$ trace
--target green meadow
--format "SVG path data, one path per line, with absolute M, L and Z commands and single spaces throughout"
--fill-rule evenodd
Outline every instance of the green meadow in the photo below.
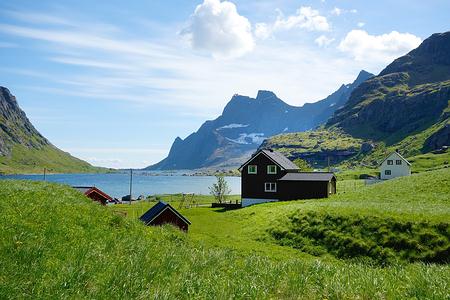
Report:
M 101 207 L 67 186 L 45 183 L 18 181 L 0 181 L 1 236 L 0 243 L 0 298 L 77 298 L 230 299 L 450 299 L 450 281 L 449 253 L 450 245 L 450 169 L 444 168 L 368 186 L 357 180 L 338 181 L 338 194 L 326 199 L 283 202 L 258 205 L 238 210 L 211 209 L 207 204 L 213 200 L 210 196 L 201 196 L 191 208 L 184 207 L 179 210 L 192 222 L 187 235 L 169 226 L 148 228 L 136 219 L 159 199 L 168 201 L 178 210 L 180 203 L 180 195 L 161 195 L 136 204 Z M 232 196 L 230 202 L 238 197 Z

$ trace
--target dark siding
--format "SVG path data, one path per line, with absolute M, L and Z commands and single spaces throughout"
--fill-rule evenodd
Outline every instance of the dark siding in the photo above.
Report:
M 168 208 L 166 208 L 163 212 L 150 223 L 150 225 L 157 225 L 155 226 L 166 224 L 171 224 L 180 228 L 181 230 L 188 231 L 188 224 L 187 224 L 177 215 L 172 211 Z
M 241 175 L 241 192 L 242 198 L 270 199 L 278 199 L 278 193 L 268 192 L 264 192 L 264 186 L 265 182 L 272 182 L 276 183 L 278 179 L 285 175 L 287 173 L 283 171 L 277 166 L 277 174 L 267 174 L 267 165 L 276 165 L 275 163 L 264 155 L 265 154 L 260 153 L 250 162 L 242 168 Z M 248 174 L 248 165 L 257 165 L 257 174 Z M 277 182 L 277 191 L 279 187 Z
M 279 181 L 279 199 L 282 200 L 310 199 L 320 198 L 324 198 L 328 197 L 328 182 L 324 181 Z

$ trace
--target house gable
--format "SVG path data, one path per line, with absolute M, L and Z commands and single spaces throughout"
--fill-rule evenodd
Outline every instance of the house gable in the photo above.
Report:
M 166 211 L 168 210 L 175 215 L 184 223 L 190 226 L 191 222 L 183 216 L 177 211 L 169 204 L 162 201 L 160 201 L 151 208 L 143 215 L 139 218 L 147 225 L 149 225 L 153 222 L 159 217 Z
M 267 150 L 263 149 L 255 153 L 252 157 L 239 167 L 240 172 L 245 166 L 250 165 L 252 161 L 258 157 L 259 155 L 263 155 L 273 162 L 273 164 L 277 165 L 281 170 L 298 170 L 299 168 L 291 161 L 282 154 L 278 152 L 271 150 Z
M 380 166 L 386 163 L 387 163 L 388 160 L 394 160 L 399 159 L 401 160 L 409 166 L 411 166 L 411 163 L 402 156 L 397 152 L 393 152 L 387 156 L 379 165 Z
M 383 162 L 379 165 L 380 171 L 380 179 L 386 180 L 387 179 L 391 179 L 402 176 L 409 176 L 411 173 L 411 164 L 397 152 L 393 152 L 383 160 Z

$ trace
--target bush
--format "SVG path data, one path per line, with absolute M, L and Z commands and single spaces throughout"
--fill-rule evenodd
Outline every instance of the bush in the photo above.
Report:
M 450 244 L 449 223 L 412 222 L 394 218 L 362 215 L 341 215 L 329 213 L 311 212 L 304 214 L 299 211 L 289 217 L 287 224 L 269 229 L 269 233 L 282 245 L 288 245 L 313 255 L 321 255 L 325 252 L 344 259 L 355 258 L 369 258 L 374 261 L 381 264 L 391 263 L 395 261 L 414 262 L 420 261 L 430 263 L 438 263 L 445 264 L 450 262 Z

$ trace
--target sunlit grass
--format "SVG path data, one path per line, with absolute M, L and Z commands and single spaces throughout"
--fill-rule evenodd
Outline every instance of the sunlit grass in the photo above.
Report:
M 100 206 L 68 187 L 49 183 L 17 181 L 0 181 L 0 258 L 0 298 L 113 298 L 187 299 L 191 298 L 212 299 L 246 298 L 257 299 L 281 298 L 286 299 L 389 299 L 422 298 L 449 299 L 450 266 L 417 263 L 393 264 L 383 267 L 367 263 L 336 259 L 331 256 L 315 257 L 290 247 L 278 245 L 266 230 L 276 221 L 283 222 L 295 212 L 328 212 L 346 216 L 359 211 L 361 215 L 390 216 L 404 220 L 449 220 L 448 195 L 449 170 L 442 170 L 386 183 L 376 186 L 363 187 L 356 191 L 337 195 L 325 200 L 296 201 L 267 204 L 231 211 L 201 207 L 181 210 L 193 223 L 187 235 L 170 227 L 146 227 L 134 217 L 123 218 L 113 208 Z

